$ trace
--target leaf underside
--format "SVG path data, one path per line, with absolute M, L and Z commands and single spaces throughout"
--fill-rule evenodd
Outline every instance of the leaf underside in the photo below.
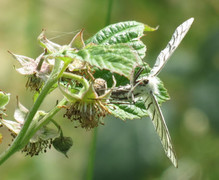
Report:
M 147 113 L 144 107 L 144 105 L 143 101 L 139 100 L 133 104 L 129 102 L 125 102 L 128 104 L 120 104 L 120 102 L 119 102 L 112 104 L 108 105 L 109 110 L 114 116 L 123 120 L 127 120 L 128 119 L 132 120 L 135 119 L 139 119 L 145 116 L 147 116 Z

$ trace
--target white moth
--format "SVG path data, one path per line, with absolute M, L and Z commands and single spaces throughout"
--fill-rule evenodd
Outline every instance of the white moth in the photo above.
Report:
M 171 39 L 167 45 L 166 48 L 161 51 L 157 58 L 154 66 L 147 77 L 144 77 L 139 83 L 143 82 L 147 82 L 147 86 L 145 86 L 146 89 L 146 93 L 143 97 L 145 105 L 145 107 L 152 121 L 156 131 L 159 136 L 165 152 L 167 156 L 171 161 L 174 165 L 176 168 L 178 165 L 176 155 L 172 144 L 170 135 L 166 124 L 162 113 L 157 100 L 155 96 L 156 93 L 158 93 L 158 80 L 156 77 L 162 69 L 172 54 L 178 46 L 190 28 L 194 20 L 194 18 L 190 18 L 179 26 L 178 26 L 173 35 Z
M 162 145 L 167 156 L 171 161 L 176 168 L 178 166 L 176 154 L 174 150 L 169 132 L 162 113 L 155 95 L 159 94 L 158 87 L 159 79 L 155 76 L 157 76 L 164 66 L 172 54 L 178 46 L 190 28 L 195 18 L 190 18 L 179 26 L 178 26 L 173 35 L 171 39 L 167 45 L 166 48 L 161 51 L 157 58 L 154 66 L 151 70 L 148 76 L 138 79 L 134 87 L 131 88 L 131 85 L 121 86 L 116 91 L 112 92 L 112 98 L 121 100 L 125 99 L 130 98 L 130 95 L 141 97 L 143 100 L 148 114 L 152 121 L 156 131 L 160 138 Z

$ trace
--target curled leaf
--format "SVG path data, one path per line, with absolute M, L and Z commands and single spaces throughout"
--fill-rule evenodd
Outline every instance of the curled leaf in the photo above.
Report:
M 0 120 L 2 117 L 2 115 L 7 115 L 3 112 L 6 110 L 5 107 L 9 102 L 10 98 L 10 94 L 8 93 L 6 93 L 0 90 Z
M 10 94 L 8 93 L 6 93 L 0 90 L 0 110 L 5 108 L 5 107 L 9 102 L 10 98 Z
M 71 137 L 67 137 L 61 136 L 59 137 L 54 140 L 53 141 L 53 145 L 56 150 L 62 153 L 68 158 L 67 153 L 73 144 L 72 138 Z
M 53 42 L 47 39 L 45 35 L 45 29 L 43 29 L 42 32 L 38 37 L 38 41 L 41 46 L 46 49 L 47 49 L 48 52 L 51 53 L 59 51 L 61 47 L 60 45 Z
M 70 43 L 69 46 L 77 49 L 81 49 L 85 47 L 85 44 L 83 38 L 83 33 L 84 29 L 83 29 L 78 33 L 77 33 Z

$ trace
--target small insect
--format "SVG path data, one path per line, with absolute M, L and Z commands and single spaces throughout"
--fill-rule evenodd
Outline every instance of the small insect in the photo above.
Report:
M 156 77 L 162 69 L 172 54 L 178 46 L 190 28 L 195 18 L 190 18 L 179 26 L 178 26 L 173 35 L 171 39 L 167 45 L 166 48 L 161 51 L 157 58 L 154 66 L 151 70 L 148 76 L 137 79 L 133 87 L 129 84 L 125 86 L 121 86 L 114 90 L 111 95 L 112 99 L 116 100 L 120 100 L 120 101 L 129 99 L 135 97 L 141 97 L 143 100 L 148 114 L 152 121 L 156 131 L 160 138 L 162 145 L 167 156 L 171 161 L 176 168 L 178 166 L 176 154 L 174 150 L 169 132 L 162 113 L 155 94 L 159 94 L 158 87 L 159 79 Z M 140 73 L 137 73 L 137 77 Z

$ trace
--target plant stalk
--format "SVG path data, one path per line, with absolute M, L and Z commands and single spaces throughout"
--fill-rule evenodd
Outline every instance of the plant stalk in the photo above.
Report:
M 90 150 L 89 158 L 88 162 L 87 177 L 86 179 L 88 180 L 92 180 L 93 178 L 94 173 L 95 161 L 96 150 L 97 138 L 97 128 L 98 127 L 94 128 L 93 134 L 91 147 Z
M 107 16 L 106 17 L 105 26 L 108 26 L 110 24 L 111 20 L 111 16 L 113 4 L 113 0 L 109 0 L 108 3 Z
M 41 119 L 37 125 L 36 129 L 35 127 L 33 127 L 27 130 L 28 137 L 26 136 L 25 140 L 22 141 L 22 144 L 25 145 L 26 145 L 31 137 L 33 137 L 34 134 L 41 128 L 49 122 L 54 115 L 60 111 L 60 106 L 63 106 L 68 103 L 67 99 L 63 98 L 63 100 L 59 102 L 59 104 L 52 109 L 46 116 Z M 57 128 L 59 129 L 61 127 L 54 121 L 52 121 Z M 61 132 L 62 134 L 62 131 Z
M 92 180 L 94 175 L 95 159 L 96 152 L 97 136 L 97 128 L 98 127 L 94 128 L 93 136 L 90 152 L 88 165 L 87 172 L 87 180 Z M 109 0 L 108 3 L 107 14 L 105 24 L 105 26 L 109 25 L 111 20 L 111 15 L 113 3 L 113 0 Z
M 1 154 L 0 159 L 0 165 L 2 164 L 11 156 L 16 152 L 23 148 L 24 145 L 26 145 L 22 143 L 23 139 L 25 139 L 26 134 L 35 115 L 43 101 L 46 96 L 53 85 L 57 82 L 59 73 L 59 69 L 61 64 L 60 60 L 56 60 L 56 62 L 52 72 L 51 73 L 50 77 L 47 81 L 37 99 L 27 116 L 24 124 L 20 132 L 15 139 L 11 145 L 6 151 Z

